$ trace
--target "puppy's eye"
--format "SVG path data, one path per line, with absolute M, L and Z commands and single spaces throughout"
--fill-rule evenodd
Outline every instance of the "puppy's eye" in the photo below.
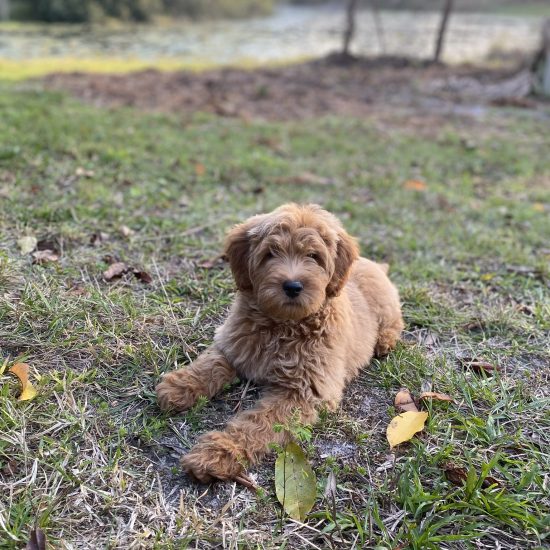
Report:
M 320 258 L 318 254 L 313 252 L 307 255 L 307 257 L 312 259 L 317 262 L 321 261 L 320 260 Z
M 266 252 L 263 258 L 264 261 L 266 261 L 274 257 L 273 253 L 271 251 L 267 251 L 269 252 Z

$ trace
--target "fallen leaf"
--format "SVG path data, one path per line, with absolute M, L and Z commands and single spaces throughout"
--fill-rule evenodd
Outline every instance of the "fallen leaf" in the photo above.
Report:
M 33 253 L 33 264 L 42 264 L 50 262 L 56 262 L 59 260 L 59 256 L 52 250 L 47 249 L 45 250 L 38 250 Z
M 29 380 L 29 366 L 25 363 L 18 363 L 11 367 L 8 372 L 18 377 L 21 383 L 22 387 L 21 393 L 18 398 L 19 400 L 24 401 L 33 399 L 37 395 L 37 391 Z
M 206 170 L 205 166 L 201 163 L 196 163 L 194 167 L 195 173 L 195 174 L 200 177 L 205 175 Z
M 134 234 L 136 232 L 133 230 L 125 225 L 121 225 L 119 229 L 120 232 L 123 236 L 127 238 Z
M 409 190 L 420 191 L 425 191 L 428 187 L 426 183 L 420 180 L 416 180 L 412 179 L 411 180 L 407 180 L 404 185 L 404 188 Z
M 399 444 L 410 440 L 415 434 L 423 429 L 428 416 L 428 412 L 407 411 L 393 418 L 387 429 L 387 438 L 391 448 L 392 448 Z
M 468 472 L 465 468 L 457 466 L 455 463 L 450 462 L 443 465 L 443 468 L 446 478 L 454 484 L 460 486 L 464 485 L 467 479 Z
M 419 398 L 420 400 L 427 399 L 429 398 L 441 401 L 454 402 L 453 398 L 450 396 L 446 394 L 431 391 L 427 391 L 420 394 Z
M 495 276 L 497 274 L 493 273 L 488 273 L 480 275 L 480 279 L 483 281 L 488 281 L 492 280 Z
M 538 212 L 544 212 L 545 210 L 545 205 L 542 203 L 534 203 L 533 205 L 533 209 Z
M 133 271 L 134 276 L 143 283 L 148 284 L 152 283 L 153 280 L 151 275 L 148 272 L 140 270 L 134 268 Z
M 277 498 L 290 517 L 296 520 L 303 521 L 315 503 L 316 495 L 316 480 L 315 475 L 301 448 L 295 442 L 289 442 L 277 457 L 275 467 L 275 485 Z
M 46 535 L 41 529 L 37 527 L 30 532 L 29 540 L 26 546 L 26 550 L 46 550 L 47 546 Z
M 406 389 L 401 389 L 397 394 L 395 398 L 395 406 L 398 411 L 404 412 L 409 411 L 413 411 L 418 412 L 418 409 L 410 392 Z
M 118 278 L 127 273 L 129 269 L 127 265 L 123 262 L 116 262 L 111 265 L 103 274 L 105 280 L 110 281 L 116 278 Z
M 443 464 L 443 468 L 446 478 L 454 484 L 460 486 L 465 485 L 468 478 L 468 469 L 458 466 L 454 462 L 450 462 Z M 503 486 L 502 482 L 491 476 L 486 476 L 481 483 L 481 488 L 488 488 L 494 485 L 501 487 Z
M 490 363 L 483 361 L 462 360 L 462 364 L 465 369 L 473 370 L 474 372 L 479 373 L 483 372 L 491 376 L 494 372 L 499 372 L 502 370 L 500 366 L 496 366 Z
M 87 170 L 82 167 L 77 167 L 75 171 L 75 175 L 79 177 L 84 177 L 89 178 L 94 177 L 95 173 L 93 170 Z
M 36 247 L 38 242 L 36 238 L 32 236 L 25 236 L 20 238 L 17 242 L 18 245 L 22 254 L 28 254 L 32 252 Z

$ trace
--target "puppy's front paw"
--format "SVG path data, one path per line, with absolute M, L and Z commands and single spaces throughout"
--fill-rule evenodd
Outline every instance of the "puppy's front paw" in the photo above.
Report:
M 236 480 L 248 486 L 244 481 L 251 481 L 244 473 L 245 463 L 242 454 L 237 445 L 228 435 L 222 432 L 210 432 L 201 437 L 199 441 L 188 454 L 183 456 L 180 461 L 184 470 L 194 478 L 203 483 L 211 483 L 214 479 L 227 480 Z
M 157 397 L 160 408 L 164 411 L 174 411 L 176 412 L 183 411 L 192 407 L 202 393 L 202 388 L 198 388 L 193 380 L 189 377 L 185 371 L 175 371 L 166 374 L 156 388 Z

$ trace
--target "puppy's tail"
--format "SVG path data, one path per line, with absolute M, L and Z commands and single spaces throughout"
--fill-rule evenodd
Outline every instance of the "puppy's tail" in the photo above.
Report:
M 389 264 L 385 263 L 377 263 L 378 267 L 386 274 L 388 274 L 389 270 Z

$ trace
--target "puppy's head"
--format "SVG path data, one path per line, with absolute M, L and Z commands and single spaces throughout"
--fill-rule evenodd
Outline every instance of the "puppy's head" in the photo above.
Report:
M 225 252 L 239 290 L 250 292 L 255 298 L 260 309 L 268 316 L 279 319 L 299 320 L 318 311 L 328 298 L 337 296 L 345 283 L 351 265 L 358 258 L 358 248 L 356 243 L 345 231 L 337 218 L 317 205 L 303 205 L 287 204 L 268 214 L 255 216 L 233 228 L 227 236 Z

